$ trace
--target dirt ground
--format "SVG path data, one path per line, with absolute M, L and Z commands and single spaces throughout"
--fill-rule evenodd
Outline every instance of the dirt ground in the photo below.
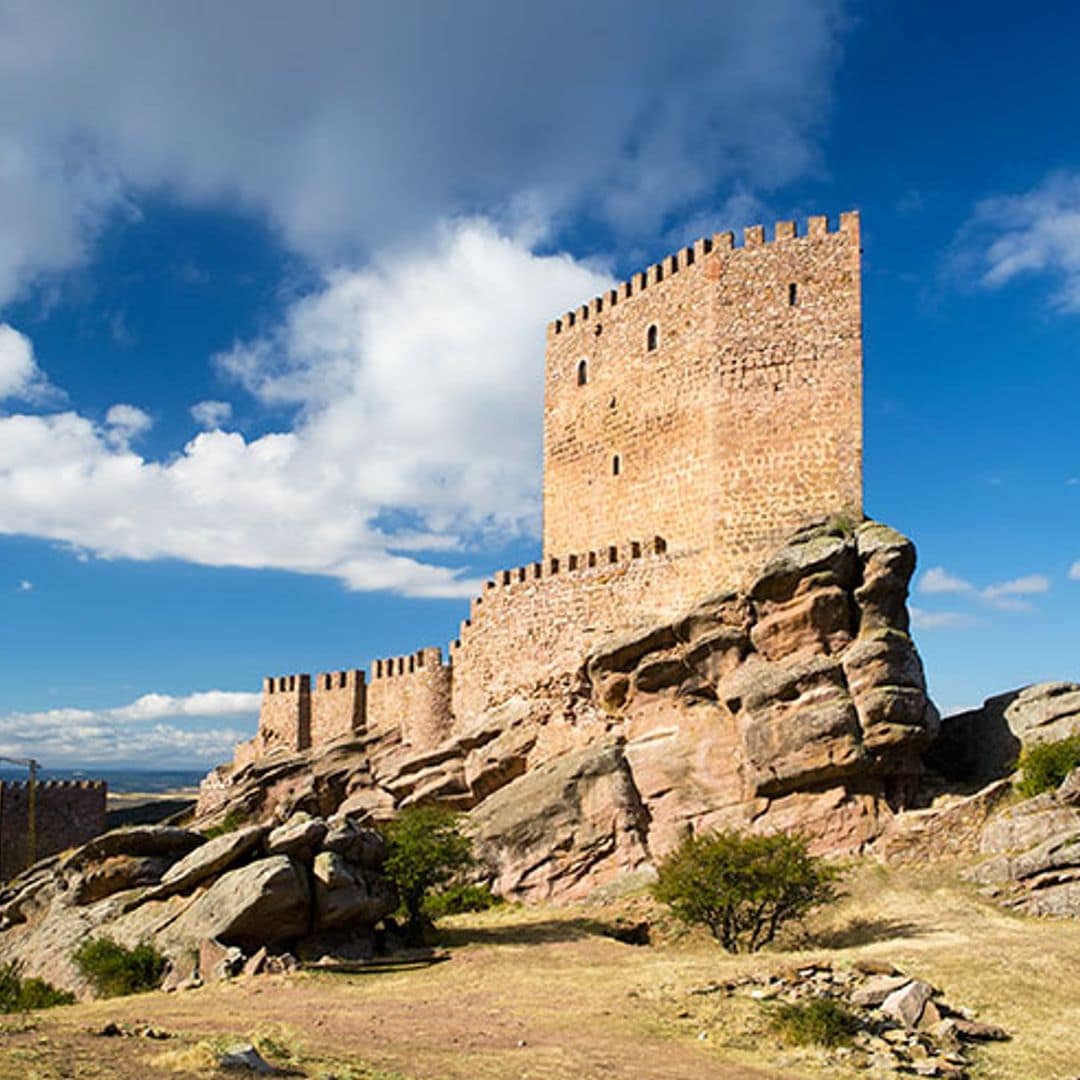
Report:
M 821 1051 L 786 1047 L 769 1031 L 767 1007 L 751 999 L 707 992 L 712 983 L 739 974 L 789 967 L 803 959 L 828 957 L 840 966 L 866 954 L 883 958 L 941 988 L 950 1005 L 971 1007 L 981 1019 L 1004 1026 L 1014 1038 L 978 1049 L 973 1077 L 989 1080 L 1066 1080 L 1080 1074 L 1080 924 L 1034 920 L 1000 911 L 959 882 L 952 867 L 897 871 L 866 863 L 853 869 L 846 899 L 831 912 L 813 920 L 784 948 L 750 957 L 729 957 L 706 937 L 682 933 L 642 896 L 567 908 L 505 908 L 446 921 L 443 934 L 451 959 L 431 966 L 367 974 L 307 973 L 249 978 L 181 994 L 151 994 L 60 1008 L 28 1017 L 6 1017 L 0 1025 L 0 1080 L 234 1076 L 215 1069 L 216 1051 L 240 1041 L 253 1041 L 268 1059 L 301 1075 L 349 1080 L 486 1080 L 630 1077 L 660 1080 L 864 1076 Z M 643 918 L 653 922 L 653 945 L 623 945 L 602 932 L 616 919 Z M 110 1021 L 132 1031 L 148 1025 L 169 1038 L 96 1035 Z

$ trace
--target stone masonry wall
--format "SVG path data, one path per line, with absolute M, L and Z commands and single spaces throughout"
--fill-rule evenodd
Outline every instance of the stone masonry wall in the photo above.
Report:
M 453 672 L 453 714 L 456 725 L 469 721 L 519 688 L 539 684 L 554 674 L 576 670 L 594 645 L 615 635 L 663 622 L 691 605 L 694 575 L 686 572 L 691 561 L 669 554 L 663 538 L 637 542 L 559 558 L 501 573 L 471 605 L 470 619 L 462 625 L 460 639 L 452 647 Z
M 355 670 L 321 673 L 316 676 L 311 698 L 310 725 L 310 745 L 318 746 L 361 731 L 365 726 L 366 703 L 366 688 L 364 671 Z
M 105 830 L 107 784 L 96 781 L 46 781 L 36 784 L 35 799 L 36 832 L 34 858 L 40 859 L 85 842 Z M 0 882 L 16 875 L 30 863 L 29 836 L 29 791 L 27 783 L 0 781 Z
M 259 740 L 263 752 L 281 746 L 293 751 L 307 749 L 311 744 L 311 695 L 310 676 L 306 674 L 267 677 L 264 682 L 259 721 Z
M 590 548 L 611 537 L 636 535 L 643 525 L 667 538 L 671 552 L 698 554 L 699 594 L 754 570 L 754 560 L 807 520 L 835 513 L 861 519 L 861 332 L 858 215 L 842 214 L 839 231 L 828 232 L 826 217 L 810 217 L 808 235 L 799 237 L 793 222 L 777 224 L 773 241 L 766 243 L 762 226 L 746 229 L 743 246 L 736 249 L 731 232 L 700 241 L 551 324 L 548 329 L 545 413 L 544 554 Z
M 449 734 L 451 725 L 451 692 L 452 672 L 450 666 L 443 663 L 442 649 L 429 646 L 409 656 L 375 661 L 367 696 L 367 729 L 375 734 L 398 729 L 403 741 L 419 749 L 432 748 Z

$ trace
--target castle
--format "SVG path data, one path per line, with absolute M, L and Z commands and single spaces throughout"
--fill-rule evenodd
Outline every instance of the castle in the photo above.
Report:
M 273 676 L 264 681 L 258 734 L 236 748 L 235 770 L 280 748 L 294 753 L 355 735 L 387 736 L 420 751 L 434 748 L 453 730 L 522 687 L 576 668 L 598 643 L 673 617 L 704 598 L 739 584 L 778 542 L 802 525 L 830 514 L 862 519 L 860 227 L 857 212 L 848 212 L 831 231 L 826 216 L 811 216 L 802 236 L 793 221 L 778 223 L 770 240 L 761 225 L 745 229 L 741 245 L 730 231 L 699 240 L 552 322 L 547 329 L 544 429 L 543 544 L 541 560 L 496 574 L 474 600 L 447 657 L 436 647 L 373 662 L 371 670 Z
M 100 781 L 48 781 L 35 783 L 32 798 L 30 785 L 24 782 L 0 781 L 0 882 L 9 880 L 35 861 L 86 842 L 106 829 L 107 784 Z M 31 831 L 31 807 L 34 827 Z

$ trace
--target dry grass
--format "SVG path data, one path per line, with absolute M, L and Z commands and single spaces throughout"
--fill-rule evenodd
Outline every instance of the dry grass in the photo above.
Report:
M 953 867 L 900 871 L 864 864 L 855 869 L 844 902 L 788 940 L 791 950 L 730 958 L 704 935 L 682 932 L 641 896 L 565 909 L 504 907 L 446 921 L 446 938 L 454 958 L 432 967 L 364 975 L 307 974 L 290 978 L 266 977 L 179 995 L 152 994 L 55 1010 L 0 1031 L 0 1080 L 54 1077 L 212 1076 L 213 1051 L 236 1040 L 253 1041 L 269 1060 L 313 1076 L 330 1073 L 345 1080 L 486 1080 L 624 1077 L 679 1080 L 689 1076 L 723 1078 L 865 1076 L 811 1048 L 786 1048 L 769 1026 L 769 1014 L 757 1000 L 708 992 L 713 984 L 739 974 L 771 970 L 826 955 L 842 966 L 865 954 L 881 957 L 941 987 L 951 1005 L 973 1007 L 981 1018 L 1008 1028 L 1014 1039 L 978 1050 L 974 1075 L 981 1080 L 1064 1080 L 1077 1072 L 1074 1044 L 1080 1016 L 1074 973 L 1080 969 L 1080 924 L 1031 920 L 999 911 L 958 880 Z M 648 948 L 620 944 L 600 932 L 616 918 L 637 919 L 651 918 L 656 942 Z M 176 1034 L 167 1044 L 90 1035 L 110 1020 L 133 1025 L 138 1019 Z

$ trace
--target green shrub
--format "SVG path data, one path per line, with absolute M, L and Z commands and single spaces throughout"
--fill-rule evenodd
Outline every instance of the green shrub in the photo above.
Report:
M 150 944 L 142 942 L 130 950 L 106 937 L 85 940 L 72 956 L 80 972 L 90 983 L 99 997 L 121 996 L 159 988 L 168 962 Z
M 227 811 L 222 821 L 215 825 L 209 827 L 203 831 L 203 835 L 209 840 L 236 830 L 245 824 L 246 818 L 241 812 L 234 808 Z
M 415 940 L 422 937 L 424 926 L 431 922 L 424 910 L 424 902 L 433 891 L 452 882 L 456 876 L 473 864 L 471 839 L 461 831 L 459 815 L 442 807 L 422 805 L 406 808 L 388 826 L 386 832 L 388 852 L 384 871 L 395 886 L 408 917 L 408 935 Z
M 423 913 L 433 920 L 446 915 L 452 915 L 489 910 L 502 902 L 500 897 L 496 896 L 487 884 L 454 883 L 428 896 L 423 904 Z
M 835 899 L 838 870 L 808 853 L 805 839 L 797 835 L 749 836 L 732 830 L 688 838 L 660 864 L 653 892 L 657 899 L 669 905 L 674 915 L 686 923 L 707 926 L 715 938 L 730 952 L 756 951 L 771 941 L 786 922 L 803 917 L 812 909 Z
M 1080 734 L 1054 742 L 1035 745 L 1024 751 L 1018 763 L 1023 776 L 1016 789 L 1025 797 L 1031 797 L 1057 788 L 1073 769 L 1080 767 Z
M 771 1026 L 785 1041 L 799 1045 L 814 1044 L 827 1047 L 834 1047 L 848 1043 L 860 1027 L 858 1017 L 841 1003 L 831 998 L 817 997 L 806 1002 L 781 1004 L 774 1009 Z
M 43 980 L 36 978 L 23 979 L 21 973 L 22 968 L 20 962 L 14 961 L 0 965 L 0 1013 L 22 1012 L 75 1003 L 75 996 L 71 992 L 59 990 Z

